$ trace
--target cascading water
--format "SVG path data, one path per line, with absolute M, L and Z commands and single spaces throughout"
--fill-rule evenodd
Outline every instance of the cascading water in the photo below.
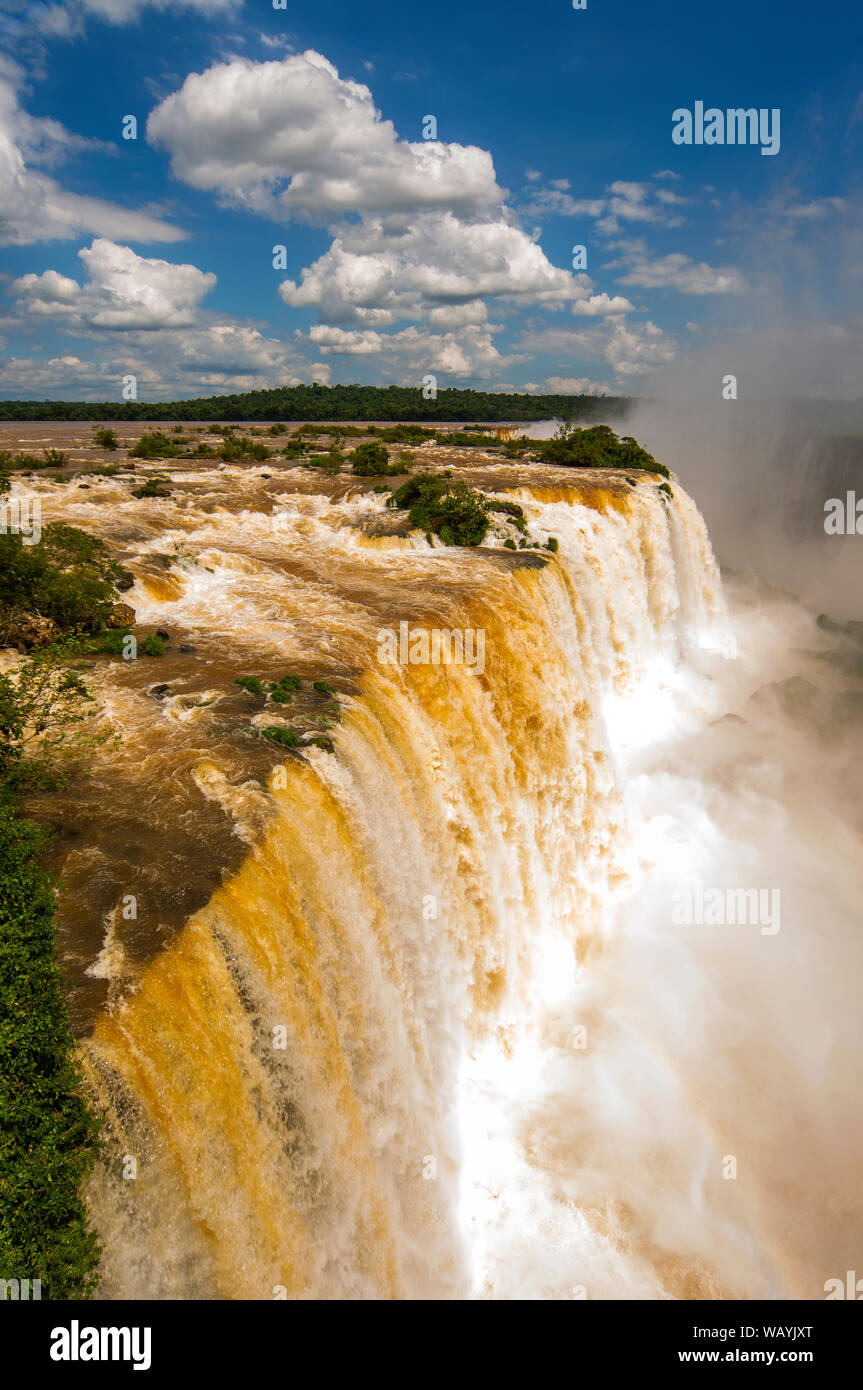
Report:
M 503 553 L 434 550 L 362 529 L 378 501 L 280 494 L 270 511 L 216 500 L 241 474 L 227 469 L 142 540 L 143 512 L 118 512 L 112 525 L 137 525 L 140 552 L 190 546 L 200 563 L 140 577 L 130 597 L 140 618 L 237 645 L 237 662 L 290 662 L 312 650 L 357 679 L 331 753 L 316 747 L 256 780 L 203 744 L 204 701 L 172 695 L 162 707 L 148 777 L 170 778 L 185 747 L 184 776 L 231 815 L 245 850 L 207 902 L 145 963 L 128 963 L 114 913 L 96 966 L 118 986 L 83 1049 L 88 1074 L 110 1117 L 110 1155 L 91 1182 L 90 1204 L 104 1243 L 105 1298 L 457 1298 L 810 1297 L 845 1267 L 860 1132 L 840 1051 L 856 1027 L 846 1005 L 862 958 L 848 918 L 863 876 L 859 831 L 842 799 L 836 746 L 831 781 L 806 718 L 782 704 L 803 663 L 838 692 L 855 675 L 822 662 L 827 638 L 791 603 L 773 613 L 737 595 L 729 618 L 706 531 L 695 506 L 675 481 L 670 502 L 649 481 L 507 482 L 535 533 L 559 537 L 559 554 L 543 567 Z M 673 892 L 689 880 L 768 888 L 783 873 L 783 930 L 673 925 Z M 410 625 L 485 632 L 485 668 L 380 663 L 378 631 L 407 618 Z M 145 738 L 139 698 L 117 685 L 105 691 L 115 720 Z M 803 791 L 809 776 L 830 780 L 831 810 L 813 811 Z M 77 500 L 66 518 L 99 530 L 98 504 Z M 807 970 L 819 975 L 818 1010 L 806 996 Z M 843 1106 L 854 1142 L 836 1132 Z

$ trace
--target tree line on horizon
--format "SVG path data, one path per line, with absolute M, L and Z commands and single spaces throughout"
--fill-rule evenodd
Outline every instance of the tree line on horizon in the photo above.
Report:
M 328 386 L 313 384 L 166 402 L 16 401 L 0 401 L 0 420 L 76 420 L 147 421 L 151 420 L 324 421 L 528 421 L 556 417 L 569 421 L 623 418 L 633 403 L 634 398 L 485 392 L 468 389 L 447 388 L 439 390 L 434 400 L 426 400 L 418 387 L 345 385 Z

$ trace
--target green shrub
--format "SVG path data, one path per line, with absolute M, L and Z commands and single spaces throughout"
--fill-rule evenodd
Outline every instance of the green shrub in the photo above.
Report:
M 418 444 L 437 437 L 436 431 L 416 424 L 400 424 L 395 426 L 382 428 L 370 427 L 368 433 L 385 443 Z
M 509 517 L 518 530 L 523 534 L 527 534 L 527 524 L 522 507 L 515 502 L 491 500 L 489 504 L 491 512 L 501 513 Z
M 145 639 L 141 645 L 141 650 L 145 655 L 153 657 L 163 657 L 165 654 L 165 644 L 163 639 L 157 635 L 150 635 Z
M 116 451 L 118 447 L 118 440 L 115 432 L 109 428 L 99 428 L 93 430 L 93 440 L 96 445 L 108 451 Z
M 181 456 L 184 452 L 182 447 L 162 432 L 157 431 L 143 434 L 135 446 L 129 450 L 129 458 L 149 459 L 163 457 L 169 458 Z
M 110 629 L 99 635 L 94 644 L 93 650 L 107 654 L 119 656 L 123 655 L 125 642 L 130 634 L 130 630 Z
M 315 466 L 323 468 L 327 473 L 335 473 L 340 471 L 341 467 L 345 460 L 342 450 L 332 447 L 324 453 L 317 456 L 315 460 Z
M 0 1112 L 3 1140 L 0 1150 L 0 1279 L 41 1279 L 43 1297 L 54 1300 L 87 1298 L 96 1290 L 99 1249 L 80 1190 L 92 1168 L 97 1152 L 99 1121 L 85 1101 L 62 991 L 62 973 L 54 951 L 54 884 L 36 863 L 48 837 L 30 821 L 19 817 L 8 802 L 0 802 Z
M 603 468 L 624 468 L 654 472 L 669 477 L 668 469 L 659 463 L 630 436 L 619 438 L 610 427 L 603 424 L 582 429 L 566 423 L 556 433 L 552 439 L 537 445 L 537 454 L 542 462 L 561 466 Z
M 288 675 L 281 678 L 279 682 L 270 684 L 270 696 L 272 701 L 278 704 L 284 704 L 290 701 L 294 692 L 302 689 L 302 681 L 296 675 Z
M 40 542 L 33 546 L 24 546 L 20 535 L 0 534 L 0 641 L 13 630 L 21 614 L 36 615 L 50 619 L 61 632 L 94 631 L 105 626 L 114 600 L 114 589 L 124 573 L 101 540 L 64 523 L 51 523 L 43 528 Z
M 271 457 L 271 452 L 263 442 L 254 439 L 226 437 L 225 441 L 219 453 L 219 457 L 226 462 L 242 462 L 251 461 L 262 462 Z
M 389 501 L 389 505 L 400 508 L 409 508 L 409 521 L 427 533 L 438 534 L 445 545 L 478 546 L 487 534 L 492 503 L 480 493 L 475 491 L 462 482 L 438 476 L 423 475 L 411 479 L 395 491 Z
M 45 461 L 44 452 L 42 457 L 24 452 L 20 452 L 11 459 L 11 468 L 16 471 L 39 470 L 51 466 Z M 66 461 L 65 456 L 62 456 L 61 462 L 53 466 L 64 466 Z
M 77 670 L 71 669 L 52 651 L 43 650 L 12 667 L 0 677 L 0 800 L 8 788 L 18 791 L 63 785 L 61 766 L 84 762 L 96 747 L 113 735 L 94 724 L 91 716 L 98 706 Z
M 349 456 L 355 474 L 362 476 L 372 476 L 386 474 L 389 470 L 389 457 L 385 445 L 376 441 L 367 441 L 357 446 Z
M 169 498 L 171 494 L 170 490 L 161 479 L 150 478 L 146 483 L 139 487 L 132 490 L 131 496 L 139 499 L 144 498 Z
M 550 536 L 546 542 L 546 549 L 553 553 L 557 553 L 559 549 L 559 544 L 557 538 Z
M 260 678 L 252 676 L 247 676 L 235 679 L 234 684 L 243 688 L 250 693 L 256 696 L 262 696 L 266 693 L 263 683 Z
M 49 836 L 15 811 L 13 793 L 62 787 L 62 763 L 82 762 L 95 745 L 110 737 L 90 720 L 95 702 L 78 674 L 46 652 L 21 662 L 0 676 L 0 1137 L 0 1280 L 40 1279 L 43 1299 L 83 1299 L 93 1294 L 98 1280 L 99 1245 L 89 1221 L 81 1190 L 97 1155 L 99 1120 L 85 1100 L 62 990 L 62 973 L 54 951 L 55 884 L 37 865 Z
M 504 546 L 509 549 L 516 550 L 517 548 L 515 541 L 509 538 L 504 541 Z
M 291 748 L 297 748 L 301 745 L 299 736 L 295 731 L 276 726 L 270 726 L 260 730 L 260 737 L 275 744 Z
M 438 442 L 444 445 L 463 447 L 481 448 L 486 449 L 499 447 L 501 442 L 496 435 L 477 435 L 462 431 L 456 432 L 444 432 L 437 436 Z

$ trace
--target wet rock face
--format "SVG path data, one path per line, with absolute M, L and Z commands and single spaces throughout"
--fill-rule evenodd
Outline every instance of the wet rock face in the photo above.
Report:
M 36 614 L 22 614 L 14 619 L 8 630 L 3 633 L 3 644 L 16 648 L 20 651 L 30 651 L 51 641 L 56 635 L 56 627 L 52 619 Z
M 107 626 L 112 629 L 124 629 L 134 625 L 136 617 L 135 610 L 129 605 L 124 603 L 117 603 L 113 607 L 107 622 Z

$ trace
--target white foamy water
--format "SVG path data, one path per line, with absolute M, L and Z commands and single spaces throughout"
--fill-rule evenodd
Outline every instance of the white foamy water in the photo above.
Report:
M 545 569 L 503 569 L 487 557 L 396 538 L 370 542 L 361 524 L 381 503 L 280 495 L 274 514 L 219 505 L 216 477 L 205 508 L 186 499 L 154 515 L 120 500 L 130 522 L 154 525 L 142 553 L 188 545 L 198 558 L 160 582 L 140 579 L 131 595 L 140 619 L 236 646 L 237 662 L 323 653 L 336 667 L 361 673 L 334 736 L 336 756 L 315 749 L 267 787 L 228 778 L 215 753 L 195 756 L 181 774 L 233 815 L 250 856 L 100 1019 L 86 1050 L 89 1072 L 111 1112 L 115 1153 L 137 1155 L 138 1180 L 123 1182 L 117 1157 L 95 1176 L 90 1201 L 103 1237 L 106 1297 L 347 1298 L 813 1298 L 854 1263 L 860 1213 L 856 1185 L 863 1136 L 852 1059 L 859 1054 L 861 952 L 856 910 L 863 884 L 859 807 L 849 775 L 860 742 L 860 663 L 789 600 L 737 590 L 725 601 L 703 521 L 678 484 L 669 503 L 651 482 L 608 488 L 562 480 L 517 491 L 534 533 L 558 536 L 560 553 Z M 376 664 L 376 632 L 400 618 L 486 632 L 486 671 Z M 779 926 L 676 924 L 674 894 L 690 885 L 780 892 Z M 172 697 L 158 713 L 162 776 L 185 738 L 211 716 Z M 112 933 L 97 967 L 105 972 L 123 945 Z M 133 718 L 133 700 L 117 696 L 116 716 Z M 75 503 L 92 525 L 99 507 Z

